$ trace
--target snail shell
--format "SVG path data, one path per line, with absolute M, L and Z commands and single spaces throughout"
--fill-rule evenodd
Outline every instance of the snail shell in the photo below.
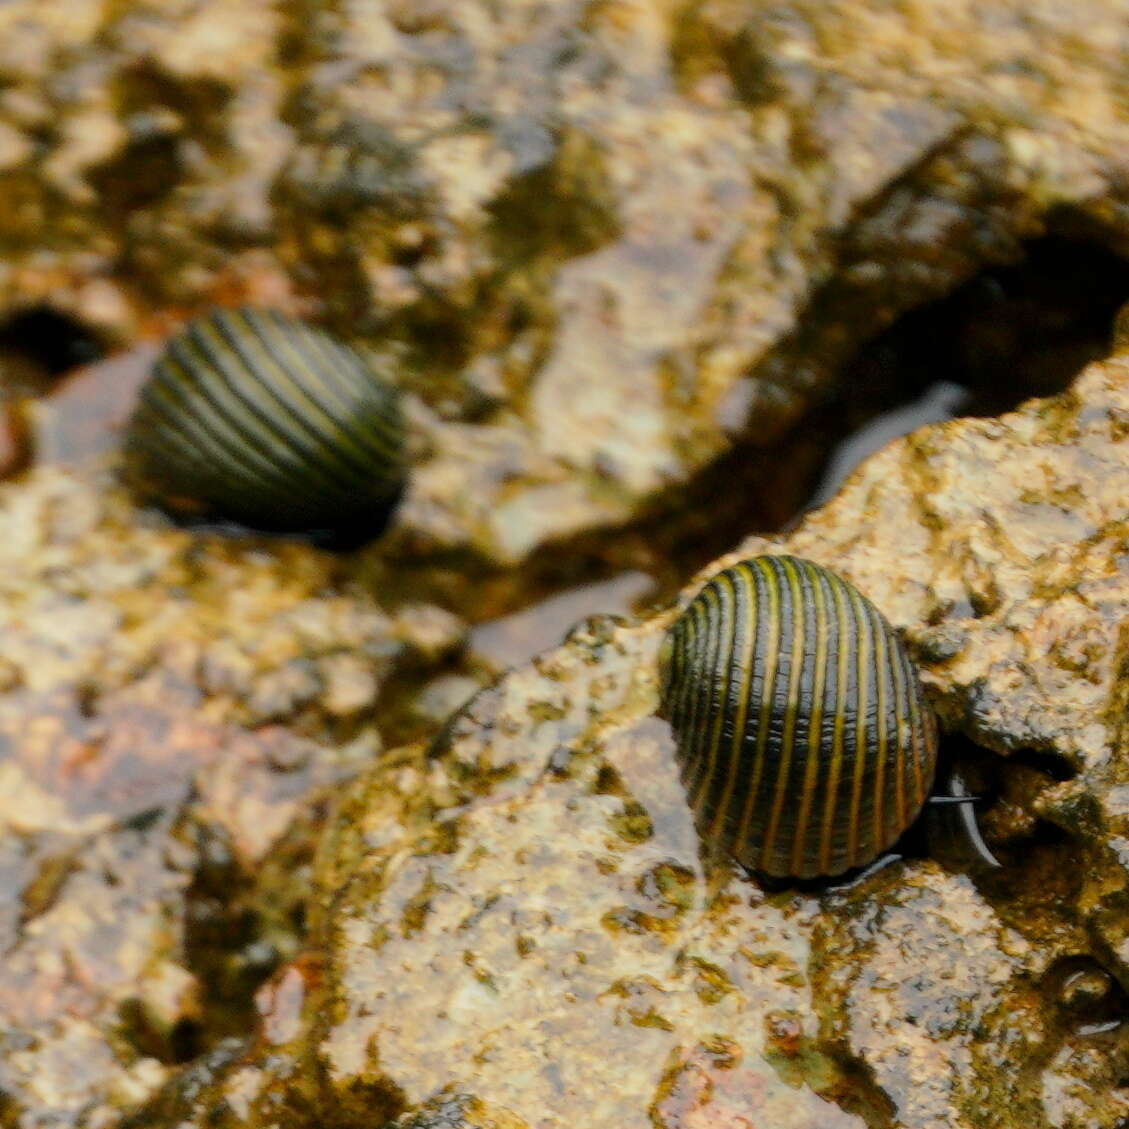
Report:
M 401 492 L 405 477 L 404 428 L 397 390 L 360 354 L 321 331 L 274 311 L 218 310 L 190 324 L 170 340 L 155 366 L 127 429 L 125 449 L 128 478 L 142 494 L 180 516 L 228 519 L 260 530 L 307 533 L 339 544 L 359 543 L 381 532 Z
M 661 655 L 663 712 L 674 729 L 683 779 L 699 831 L 708 843 L 730 853 L 747 867 L 777 877 L 831 876 L 868 863 L 889 847 L 915 818 L 931 789 L 937 750 L 936 724 L 904 647 L 878 609 L 849 583 L 811 562 L 786 555 L 746 559 L 711 578 L 668 631 Z

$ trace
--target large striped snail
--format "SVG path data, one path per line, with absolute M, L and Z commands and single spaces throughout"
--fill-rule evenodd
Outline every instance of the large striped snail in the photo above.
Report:
M 402 490 L 405 476 L 404 431 L 398 392 L 365 357 L 324 332 L 273 311 L 219 310 L 197 320 L 171 339 L 153 371 L 127 429 L 125 450 L 128 479 L 142 495 L 181 517 L 230 520 L 261 531 L 306 533 L 327 543 L 358 544 L 382 531 Z
M 713 576 L 670 627 L 661 652 L 663 710 L 674 732 L 683 779 L 699 831 L 708 843 L 729 852 L 748 868 L 774 877 L 805 878 L 837 875 L 870 862 L 889 848 L 916 817 L 931 790 L 937 755 L 937 727 L 905 648 L 877 608 L 851 585 L 816 563 L 789 556 L 764 556 L 743 561 Z

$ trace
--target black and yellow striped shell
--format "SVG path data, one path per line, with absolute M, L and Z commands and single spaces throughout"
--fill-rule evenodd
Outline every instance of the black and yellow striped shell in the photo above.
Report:
M 218 310 L 189 324 L 166 344 L 125 433 L 127 476 L 142 495 L 181 516 L 234 521 L 261 531 L 306 533 L 332 543 L 357 544 L 380 533 L 404 486 L 404 427 L 397 390 L 363 356 L 326 333 L 275 311 Z
M 710 846 L 730 853 L 749 868 L 772 876 L 798 878 L 836 875 L 873 860 L 899 837 L 920 811 L 933 782 L 937 743 L 935 720 L 902 643 L 877 608 L 846 581 L 812 562 L 785 555 L 746 559 L 716 575 L 696 595 L 669 630 L 661 654 L 663 711 L 674 732 L 684 782 L 699 831 Z

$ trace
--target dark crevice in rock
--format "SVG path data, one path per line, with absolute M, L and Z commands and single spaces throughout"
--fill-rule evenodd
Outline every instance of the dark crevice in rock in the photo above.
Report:
M 7 370 L 15 366 L 15 381 L 24 386 L 16 390 L 26 393 L 45 392 L 58 377 L 75 367 L 95 361 L 104 355 L 104 348 L 97 335 L 74 318 L 48 305 L 36 305 L 16 312 L 0 323 L 0 363 L 3 367 L 5 385 L 12 378 Z
M 822 1047 L 823 1051 L 831 1057 L 840 1076 L 838 1084 L 834 1090 L 823 1094 L 827 1099 L 833 1101 L 845 1112 L 861 1118 L 868 1129 L 892 1129 L 897 1123 L 897 1110 L 892 1100 L 878 1082 L 872 1066 L 852 1053 L 846 1046 L 836 1042 L 829 1042 Z
M 1052 751 L 1029 749 L 1021 749 L 1007 755 L 1007 764 L 1014 766 L 1025 766 L 1047 776 L 1051 781 L 1064 782 L 1074 779 L 1078 774 L 1077 768 L 1065 757 Z
M 971 792 L 985 797 L 986 801 L 998 796 L 1008 778 L 1023 775 L 1029 779 L 1027 787 L 1044 787 L 1074 779 L 1078 772 L 1067 758 L 1051 749 L 1022 748 L 1002 755 L 982 745 L 963 733 L 952 733 L 944 736 L 942 743 L 942 772 L 955 771 L 960 775 Z
M 970 398 L 959 414 L 993 416 L 1012 409 L 1025 398 L 1060 393 L 1086 364 L 1107 355 L 1112 323 L 1119 306 L 1129 298 L 1129 262 L 1098 246 L 1050 236 L 1029 243 L 1019 263 L 987 270 L 939 301 L 904 315 L 893 327 L 861 351 L 845 372 L 844 391 L 861 386 L 893 403 L 940 381 L 952 381 L 968 389 Z
M 1112 971 L 1093 954 L 1080 953 L 1058 958 L 1043 976 L 1041 986 L 1049 1005 L 1055 1009 L 1065 1033 L 1100 1033 L 1129 1019 L 1129 996 Z
M 1078 929 L 1072 936 L 1062 919 L 1061 906 L 1075 904 L 1080 896 L 1088 861 L 1087 855 L 1076 839 L 1059 828 L 1044 821 L 1037 821 L 1024 841 L 1013 844 L 991 843 L 1003 866 L 996 870 L 975 872 L 971 876 L 979 893 L 1004 923 L 1041 949 L 1069 944 L 1083 949 L 1089 946 L 1087 935 Z
M 1113 317 L 1129 296 L 1129 262 L 1096 244 L 1072 241 L 1055 234 L 1028 243 L 1019 262 L 988 269 L 944 297 L 905 314 L 848 360 L 827 396 L 774 445 L 765 447 L 740 442 L 684 485 L 670 489 L 637 524 L 548 546 L 528 562 L 526 576 L 544 575 L 544 586 L 552 587 L 563 560 L 568 562 L 569 582 L 577 583 L 586 559 L 595 574 L 608 575 L 619 567 L 639 567 L 656 575 L 666 599 L 692 574 L 732 547 L 748 531 L 786 529 L 806 507 L 827 501 L 861 458 L 910 430 L 955 415 L 994 415 L 1015 407 L 1027 397 L 1052 395 L 1064 389 L 1084 365 L 1107 354 Z
M 137 210 L 157 205 L 171 194 L 183 178 L 179 141 L 168 122 L 155 115 L 139 115 L 128 121 L 131 137 L 125 148 L 110 160 L 91 169 L 86 176 L 112 215 L 127 217 Z
M 163 1030 L 158 1028 L 147 1015 L 141 999 L 132 998 L 123 1002 L 119 1010 L 120 1033 L 137 1052 L 167 1064 L 180 1064 L 190 1062 L 201 1053 L 201 1028 L 197 1022 L 183 1018 L 170 1028 Z
M 1005 758 L 980 746 L 963 734 L 950 734 L 943 737 L 935 794 L 971 795 L 977 798 L 971 809 L 977 832 L 1000 866 L 994 871 L 965 824 L 969 811 L 954 804 L 927 808 L 896 848 L 907 854 L 926 854 L 951 869 L 971 875 L 989 901 L 1006 904 L 1028 880 L 1027 874 L 1077 851 L 1077 840 L 1070 832 L 1039 813 L 1038 800 L 1042 792 L 1074 777 L 1074 769 L 1060 756 L 1051 751 L 1021 750 Z
M 254 1029 L 258 1020 L 253 994 L 297 945 L 296 936 L 304 931 L 304 920 L 295 918 L 286 904 L 270 905 L 272 895 L 260 892 L 256 880 L 262 876 L 250 874 L 226 839 L 216 826 L 197 824 L 191 829 L 198 860 L 195 878 L 188 892 L 184 946 L 184 964 L 200 981 L 200 1017 L 183 1021 L 157 1038 L 142 1027 L 134 1028 L 134 1040 L 145 1052 L 166 1062 L 183 1063 L 222 1044 L 225 1039 Z M 297 871 L 301 860 L 293 860 Z
M 1010 408 L 1030 395 L 1048 395 L 1063 389 L 1081 366 L 1107 352 L 1111 323 L 1119 305 L 1129 297 L 1129 263 L 1098 245 L 1052 235 L 1029 242 L 1020 261 L 985 271 L 945 297 L 906 314 L 859 351 L 844 367 L 836 389 L 774 448 L 738 444 L 685 485 L 667 490 L 649 513 L 631 526 L 591 533 L 543 547 L 523 565 L 521 584 L 505 584 L 485 562 L 478 577 L 472 563 L 460 557 L 457 567 L 472 592 L 476 608 L 461 607 L 448 585 L 442 593 L 421 592 L 416 595 L 467 611 L 475 621 L 505 615 L 559 589 L 611 576 L 625 569 L 641 569 L 657 579 L 656 604 L 671 598 L 691 574 L 728 550 L 748 531 L 786 528 L 807 503 L 827 500 L 857 459 L 901 433 L 950 414 L 990 414 Z M 1045 771 L 1050 782 L 1069 779 L 1073 769 L 1051 752 L 1014 754 L 1009 760 Z M 512 227 L 538 197 L 498 202 L 499 222 Z M 544 230 L 527 248 L 528 255 L 555 242 Z M 579 217 L 561 222 L 579 231 L 588 222 Z M 1054 836 L 1046 824 L 1038 836 Z
M 949 734 L 942 740 L 940 779 L 957 779 L 963 792 L 977 797 L 975 808 L 978 824 L 992 850 L 999 853 L 1006 869 L 1013 861 L 1021 863 L 1026 852 L 1045 846 L 1055 847 L 1072 841 L 1067 831 L 1044 818 L 1037 812 L 1037 800 L 1045 790 L 1075 777 L 1076 771 L 1064 757 L 1052 751 L 1022 749 L 1003 757 L 985 748 L 963 734 Z M 939 843 L 959 837 L 959 822 L 952 813 L 941 810 L 934 816 L 932 832 Z
M 1006 159 L 996 140 L 965 132 L 943 140 L 908 173 L 895 181 L 861 210 L 838 238 L 828 237 L 834 265 L 810 297 L 794 331 L 781 341 L 755 369 L 754 375 L 784 389 L 797 389 L 810 395 L 820 388 L 835 389 L 832 373 L 850 369 L 851 358 L 861 344 L 887 330 L 908 313 L 941 300 L 986 267 L 1016 262 L 1023 256 L 1019 233 L 1026 225 L 1013 194 L 1006 189 Z
M 1048 236 L 1028 243 L 1019 262 L 986 270 L 942 299 L 910 311 L 860 350 L 844 368 L 833 393 L 802 425 L 824 436 L 834 450 L 813 498 L 825 502 L 855 463 L 901 433 L 951 415 L 994 416 L 1014 408 L 1026 398 L 1060 393 L 1085 365 L 1108 354 L 1112 322 L 1120 305 L 1129 299 L 1129 262 L 1097 245 Z

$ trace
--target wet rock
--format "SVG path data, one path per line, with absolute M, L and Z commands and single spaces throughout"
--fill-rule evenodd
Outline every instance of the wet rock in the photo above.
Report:
M 151 343 L 141 345 L 107 360 L 74 370 L 46 396 L 27 402 L 29 441 L 37 465 L 77 466 L 117 450 L 140 389 L 148 377 L 161 348 Z
M 418 1112 L 406 1115 L 387 1129 L 528 1129 L 527 1124 L 503 1110 L 490 1110 L 477 1098 L 461 1095 L 441 1098 L 428 1103 Z
M 207 0 L 196 5 L 72 3 L 63 9 L 17 0 L 0 16 L 0 179 L 9 208 L 0 220 L 0 313 L 48 303 L 110 341 L 136 341 L 216 302 L 274 304 L 394 351 L 420 404 L 422 463 L 400 517 L 398 546 L 424 553 L 469 549 L 490 563 L 518 562 L 548 543 L 631 519 L 698 474 L 734 444 L 772 447 L 819 397 L 851 352 L 905 310 L 951 290 L 983 267 L 1018 258 L 1021 241 L 1049 230 L 1124 247 L 1125 132 L 1118 4 L 1087 0 L 1070 15 L 1007 0 L 982 10 L 933 4 L 855 11 L 801 2 L 780 7 L 721 0 L 689 5 L 617 0 L 522 3 L 304 3 L 290 13 L 264 1 Z M 767 502 L 743 521 L 775 516 Z
M 114 1111 L 139 1107 L 162 1085 L 172 1065 L 253 1024 L 253 991 L 277 966 L 298 953 L 315 835 L 326 797 L 382 747 L 373 702 L 399 664 L 417 667 L 459 640 L 461 623 L 448 613 L 417 604 L 389 615 L 341 573 L 336 559 L 298 544 L 223 538 L 140 523 L 128 498 L 111 481 L 40 468 L 0 491 L 0 629 L 5 641 L 0 693 L 0 868 L 6 894 L 0 914 L 0 945 L 5 955 L 0 997 L 2 1118 L 13 1125 L 108 1125 Z
M 321 1100 L 345 1126 L 370 1124 L 374 1113 L 413 1126 L 435 1093 L 469 1093 L 531 1125 L 702 1128 L 715 1125 L 888 1126 L 906 1129 L 1121 1126 L 1129 1114 L 1126 895 L 1123 625 L 1129 612 L 1124 505 L 1129 479 L 1129 353 L 1088 367 L 1068 392 L 994 420 L 958 419 L 919 431 L 866 461 L 834 500 L 784 539 L 749 539 L 734 556 L 787 549 L 837 569 L 873 598 L 912 644 L 946 728 L 945 754 L 985 781 L 984 830 L 1006 865 L 986 873 L 946 850 L 943 837 L 842 888 L 769 891 L 700 845 L 677 776 L 669 728 L 657 716 L 656 653 L 671 611 L 634 626 L 589 619 L 560 647 L 511 672 L 462 708 L 431 748 L 405 747 L 350 785 L 321 849 L 313 928 L 322 959 L 301 1018 L 287 1026 L 287 1054 L 306 1056 L 298 1077 L 319 1079 Z M 184 1125 L 256 1126 L 267 1118 L 265 1102 L 236 1115 L 214 1097 L 195 1103 Z M 301 1091 L 253 1052 L 264 1094 Z
M 663 618 L 630 629 L 599 618 L 464 705 L 433 750 L 400 748 L 348 790 L 323 830 L 326 801 L 382 748 L 380 700 L 401 673 L 455 662 L 466 627 L 411 586 L 465 596 L 489 565 L 522 562 L 559 538 L 605 530 L 671 499 L 721 454 L 780 441 L 862 339 L 1047 230 L 1125 247 L 1125 135 L 1117 5 L 861 8 L 704 3 L 302 3 L 13 2 L 0 11 L 0 308 L 6 332 L 30 306 L 59 311 L 103 344 L 155 339 L 206 306 L 247 301 L 310 316 L 395 356 L 410 396 L 417 469 L 397 528 L 378 554 L 435 554 L 431 571 L 395 570 L 376 554 L 353 567 L 298 545 L 186 533 L 132 507 L 106 475 L 39 470 L 0 494 L 0 871 L 11 894 L 0 909 L 0 1123 L 103 1127 L 128 1110 L 134 1125 L 365 1126 L 429 1116 L 544 1125 L 982 1125 L 988 1109 L 1036 1124 L 1111 1129 L 1125 1118 L 1126 791 L 1122 749 L 1123 364 L 1092 370 L 1071 395 L 1005 420 L 950 424 L 880 456 L 787 543 L 853 577 L 911 637 L 948 725 L 1008 759 L 970 758 L 997 800 L 984 825 L 1009 866 L 995 879 L 919 858 L 843 894 L 763 893 L 736 872 L 703 864 L 673 777 L 667 733 L 654 719 L 653 657 Z M 82 423 L 95 383 L 87 372 L 57 393 Z M 429 684 L 451 705 L 470 685 L 450 670 Z M 89 441 L 60 426 L 61 459 Z M 964 963 L 922 979 L 934 952 Z M 741 494 L 707 491 L 711 515 Z
M 556 645 L 576 622 L 587 615 L 606 614 L 630 615 L 634 605 L 653 592 L 654 580 L 646 574 L 635 570 L 559 593 L 532 606 L 499 619 L 479 624 L 473 629 L 468 644 L 472 658 L 496 672 L 527 662 L 537 654 Z
M 19 401 L 5 399 L 0 401 L 0 479 L 8 478 L 27 468 L 31 458 L 31 451 L 24 404 Z

